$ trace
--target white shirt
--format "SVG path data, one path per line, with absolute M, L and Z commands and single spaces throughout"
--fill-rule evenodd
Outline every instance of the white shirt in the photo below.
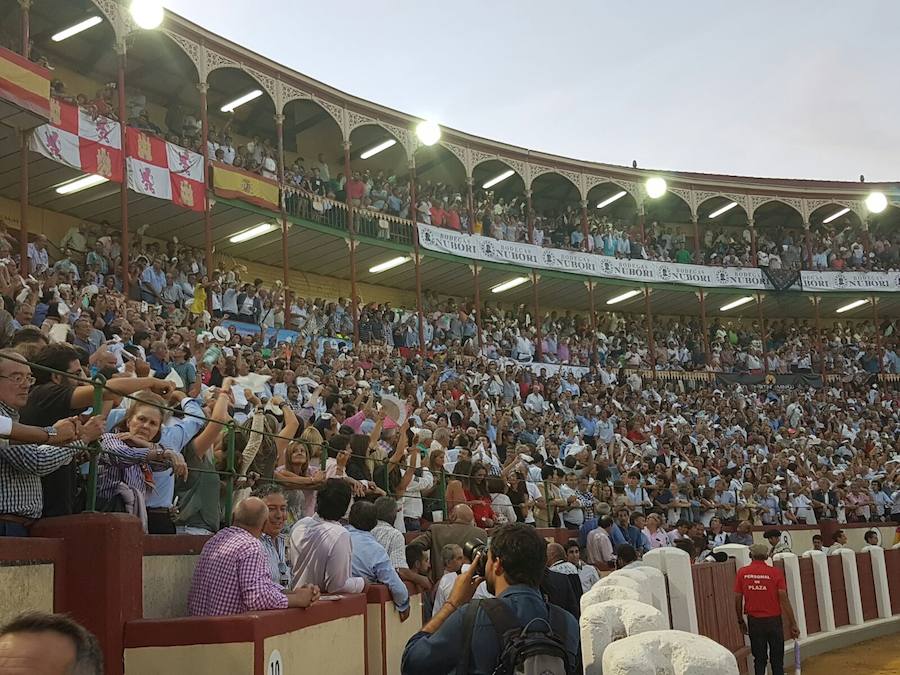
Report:
M 421 518 L 423 514 L 423 504 L 421 496 L 421 492 L 430 489 L 433 483 L 433 474 L 429 471 L 423 470 L 421 477 L 414 477 L 407 488 L 402 504 L 402 513 L 404 518 Z M 410 470 L 415 471 L 411 468 L 405 469 Z
M 528 498 L 530 502 L 538 499 L 541 497 L 541 493 L 536 483 L 529 480 L 526 483 L 526 489 L 528 493 Z M 534 523 L 535 521 L 533 509 L 529 508 L 525 518 L 525 523 Z
M 563 512 L 563 518 L 566 522 L 581 526 L 584 522 L 584 512 L 582 508 L 575 508 Z M 577 496 L 576 490 L 563 483 L 560 487 L 560 496 L 567 501 L 570 496 Z
M 351 544 L 350 533 L 337 522 L 322 520 L 319 515 L 303 518 L 294 527 L 290 536 L 290 542 L 292 566 L 292 589 L 307 584 L 317 585 L 323 593 L 361 593 L 365 586 L 365 579 L 351 576 Z
M 459 574 L 455 572 L 445 572 L 439 582 L 433 605 L 432 616 L 436 615 L 448 598 Z
M 578 573 L 581 580 L 583 593 L 585 593 L 593 587 L 600 579 L 597 569 L 592 565 L 582 563 L 581 567 L 578 569 Z
M 501 493 L 492 494 L 492 508 L 497 518 L 497 525 L 500 525 L 517 522 L 516 512 L 508 495 Z

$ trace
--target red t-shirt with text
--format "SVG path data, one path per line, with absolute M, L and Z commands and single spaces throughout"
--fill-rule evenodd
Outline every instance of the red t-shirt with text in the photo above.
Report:
M 734 591 L 741 594 L 744 599 L 744 610 L 748 617 L 763 618 L 777 617 L 781 615 L 781 607 L 779 599 L 779 590 L 786 590 L 786 581 L 782 571 L 769 565 L 764 561 L 754 560 L 748 565 L 738 570 L 735 578 Z

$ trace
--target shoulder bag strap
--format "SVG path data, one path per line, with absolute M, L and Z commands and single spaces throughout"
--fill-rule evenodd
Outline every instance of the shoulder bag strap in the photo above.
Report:
M 477 613 L 482 601 L 477 599 L 469 602 L 463 621 L 463 628 L 464 640 L 460 660 L 455 671 L 456 675 L 468 675 L 469 671 L 469 662 L 471 654 L 471 646 Z

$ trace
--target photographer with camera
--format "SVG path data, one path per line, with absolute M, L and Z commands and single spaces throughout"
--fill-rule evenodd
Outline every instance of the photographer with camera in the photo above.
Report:
M 402 674 L 413 674 L 422 672 L 468 674 L 510 673 L 526 662 L 528 667 L 552 675 L 573 675 L 581 672 L 581 655 L 578 624 L 571 614 L 546 602 L 539 589 L 546 565 L 546 543 L 534 529 L 524 524 L 516 523 L 500 527 L 491 537 L 486 556 L 481 552 L 477 553 L 470 568 L 459 575 L 447 601 L 426 625 L 407 643 L 402 662 Z M 470 601 L 482 580 L 486 580 L 488 589 L 496 598 Z

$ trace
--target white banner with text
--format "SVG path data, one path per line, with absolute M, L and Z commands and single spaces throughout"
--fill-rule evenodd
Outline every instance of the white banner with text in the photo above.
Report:
M 418 228 L 420 244 L 425 249 L 480 261 L 516 265 L 529 268 L 561 271 L 593 277 L 618 279 L 642 283 L 673 283 L 699 287 L 729 287 L 753 290 L 774 290 L 761 268 L 724 267 L 661 262 L 638 259 L 621 259 L 597 254 L 542 247 L 524 243 L 506 241 L 420 224 Z M 801 272 L 802 291 L 900 292 L 900 272 L 852 272 L 822 271 L 818 272 Z

